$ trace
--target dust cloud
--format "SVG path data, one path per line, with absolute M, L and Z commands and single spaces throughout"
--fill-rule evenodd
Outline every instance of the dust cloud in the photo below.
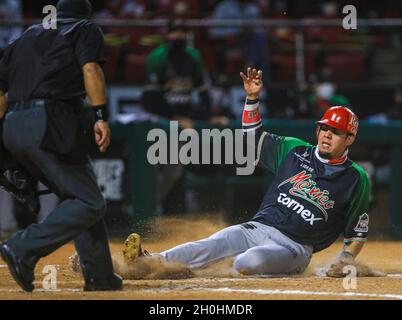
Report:
M 150 252 L 160 252 L 180 244 L 205 238 L 222 229 L 228 226 L 219 215 L 212 215 L 194 216 L 184 215 L 186 216 L 162 217 L 156 218 L 151 224 L 151 232 L 142 238 L 142 248 Z M 224 277 L 239 276 L 239 274 L 232 269 L 232 259 L 226 259 L 194 271 L 179 263 L 161 263 L 158 258 L 146 258 L 138 259 L 133 262 L 126 262 L 121 252 L 113 253 L 113 259 L 115 270 L 126 279 L 134 280 L 143 279 L 182 279 L 194 277 Z

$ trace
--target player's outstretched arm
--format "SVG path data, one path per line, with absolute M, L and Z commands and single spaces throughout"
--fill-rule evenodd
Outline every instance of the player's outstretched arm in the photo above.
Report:
M 366 242 L 351 242 L 351 243 L 347 245 L 345 244 L 340 254 L 340 256 L 345 255 L 350 255 L 355 259 L 361 251 L 365 243 Z
M 355 259 L 361 251 L 363 247 L 365 242 L 351 242 L 349 243 L 344 245 L 341 251 L 338 255 L 334 263 L 335 264 L 339 263 L 346 264 L 354 264 Z
M 328 277 L 341 278 L 346 276 L 352 273 L 359 277 L 376 277 L 385 276 L 386 274 L 382 272 L 378 271 L 363 263 L 355 261 L 355 259 L 364 246 L 364 242 L 352 242 L 349 244 L 344 246 L 343 249 L 337 258 L 331 265 L 326 274 Z M 356 271 L 351 271 L 354 269 Z
M 329 275 L 343 274 L 342 267 L 346 265 L 352 265 L 358 268 L 357 269 L 358 273 L 367 274 L 358 269 L 363 265 L 355 262 L 355 259 L 361 251 L 367 239 L 369 228 L 369 217 L 368 213 L 369 205 L 369 181 L 367 176 L 363 169 L 354 164 L 354 167 L 359 174 L 359 182 L 355 191 L 346 215 L 347 220 L 344 232 L 344 245 L 341 252 L 329 271 Z

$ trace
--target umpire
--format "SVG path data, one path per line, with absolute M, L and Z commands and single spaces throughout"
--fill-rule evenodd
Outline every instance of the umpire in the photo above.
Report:
M 122 290 L 122 278 L 114 273 L 105 224 L 103 219 L 106 209 L 106 204 L 98 185 L 88 154 L 80 115 L 83 111 L 83 101 L 86 94 L 93 109 L 93 121 L 94 139 L 101 152 L 106 152 L 110 143 L 110 130 L 108 124 L 104 76 L 100 66 L 102 62 L 103 35 L 99 28 L 88 20 L 91 14 L 92 6 L 88 0 L 60 0 L 57 5 L 57 30 L 45 29 L 41 24 L 30 27 L 24 34 L 5 49 L 4 56 L 0 63 L 0 118 L 4 118 L 3 138 L 5 146 L 17 160 L 32 176 L 41 181 L 52 191 L 60 197 L 61 203 L 40 224 L 33 224 L 24 230 L 18 232 L 10 239 L 0 246 L 0 252 L 16 282 L 26 291 L 33 291 L 34 269 L 40 258 L 45 257 L 73 239 L 77 250 L 81 258 L 80 262 L 85 282 L 84 291 L 111 290 Z M 8 93 L 8 110 L 5 93 Z

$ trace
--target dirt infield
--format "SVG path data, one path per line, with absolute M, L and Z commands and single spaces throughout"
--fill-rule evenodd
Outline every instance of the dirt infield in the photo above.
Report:
M 369 241 L 358 259 L 377 270 L 388 273 L 387 277 L 369 278 L 357 278 L 357 289 L 343 289 L 343 279 L 332 279 L 323 276 L 323 269 L 330 263 L 342 246 L 341 242 L 337 242 L 329 249 L 314 255 L 312 262 L 304 274 L 298 276 L 277 278 L 247 277 L 234 274 L 230 267 L 230 261 L 225 261 L 196 272 L 196 278 L 172 280 L 125 280 L 124 291 L 111 293 L 106 292 L 86 293 L 82 291 L 83 280 L 81 276 L 68 271 L 68 257 L 75 251 L 72 245 L 65 246 L 53 254 L 41 260 L 36 269 L 35 291 L 29 294 L 21 291 L 10 276 L 4 263 L 0 260 L 0 299 L 135 299 L 140 300 L 157 299 L 197 299 L 201 300 L 208 299 L 248 300 L 265 299 L 402 299 L 402 243 L 389 241 Z M 185 241 L 194 240 L 207 236 L 225 226 L 223 222 L 213 217 L 193 218 L 170 218 L 156 220 L 152 235 L 144 240 L 144 247 L 150 251 L 160 251 Z M 46 265 L 56 265 L 58 269 L 57 276 L 57 290 L 48 291 L 43 289 L 42 281 L 46 275 L 42 273 Z M 121 257 L 122 239 L 111 242 L 111 249 L 116 258 Z

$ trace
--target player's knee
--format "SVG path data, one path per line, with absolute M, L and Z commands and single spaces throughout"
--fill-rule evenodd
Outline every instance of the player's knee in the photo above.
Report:
M 261 264 L 259 260 L 260 260 L 258 256 L 252 253 L 247 253 L 249 254 L 242 254 L 238 256 L 235 258 L 233 266 L 236 271 L 242 274 L 246 275 L 257 274 L 259 269 L 260 264 Z

